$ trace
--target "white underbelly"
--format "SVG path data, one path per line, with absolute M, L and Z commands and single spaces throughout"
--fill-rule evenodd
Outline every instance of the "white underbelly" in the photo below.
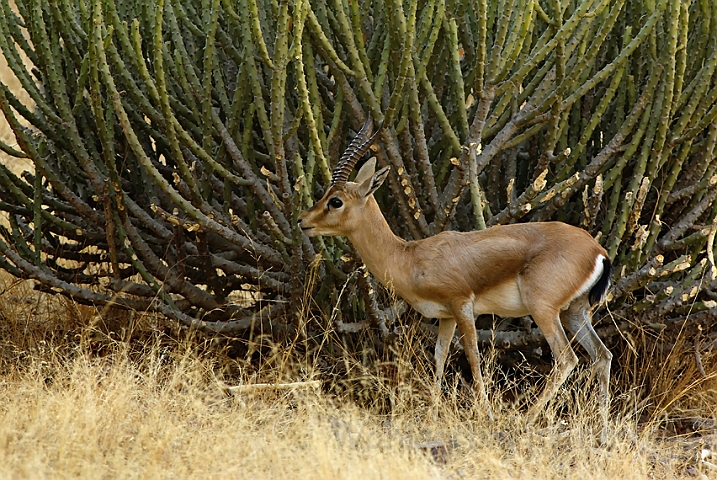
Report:
M 502 317 L 515 318 L 531 314 L 522 301 L 519 288 L 517 281 L 512 281 L 496 286 L 475 296 L 473 302 L 473 312 L 474 316 L 485 314 L 494 314 Z M 409 300 L 407 299 L 414 309 L 427 318 L 448 318 L 453 316 L 451 309 L 449 304 L 414 298 Z
M 487 314 L 494 314 L 503 317 L 515 318 L 531 314 L 522 301 L 519 286 L 517 281 L 511 281 L 494 287 L 476 296 L 473 305 L 473 309 L 474 315 Z
M 413 308 L 427 318 L 449 318 L 453 316 L 449 306 L 445 304 L 421 299 L 419 299 L 414 301 L 410 302 Z

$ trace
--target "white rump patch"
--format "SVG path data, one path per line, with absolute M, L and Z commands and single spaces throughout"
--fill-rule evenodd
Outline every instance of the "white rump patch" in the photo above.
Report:
M 606 258 L 602 255 L 598 255 L 595 261 L 595 265 L 590 276 L 583 284 L 571 300 L 578 298 L 590 290 L 598 281 L 602 274 L 604 270 L 603 260 Z

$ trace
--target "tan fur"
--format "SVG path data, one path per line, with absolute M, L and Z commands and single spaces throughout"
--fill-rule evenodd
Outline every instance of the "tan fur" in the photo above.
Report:
M 457 323 L 481 398 L 487 401 L 480 372 L 474 319 L 477 314 L 495 314 L 508 317 L 531 315 L 551 346 L 556 363 L 545 390 L 531 410 L 531 422 L 546 402 L 553 396 L 577 362 L 562 325 L 561 320 L 590 353 L 599 377 L 604 406 L 607 410 L 610 353 L 594 333 L 591 325 L 587 298 L 591 285 L 585 284 L 602 264 L 598 259 L 608 254 L 587 232 L 560 222 L 529 223 L 500 226 L 473 232 L 445 232 L 419 241 L 406 241 L 393 234 L 372 194 L 384 178 L 376 179 L 374 163 L 366 164 L 357 175 L 358 182 L 332 186 L 315 206 L 301 215 L 299 224 L 307 235 L 338 235 L 347 237 L 358 251 L 371 273 L 424 315 L 441 319 L 436 354 L 436 386 L 440 386 L 449 341 Z M 328 203 L 334 196 L 343 202 L 341 209 L 330 208 Z

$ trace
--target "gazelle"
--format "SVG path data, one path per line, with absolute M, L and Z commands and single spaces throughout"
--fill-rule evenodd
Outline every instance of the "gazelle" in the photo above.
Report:
M 559 222 L 540 222 L 495 226 L 481 231 L 463 232 L 447 231 L 418 241 L 406 241 L 393 233 L 373 196 L 388 175 L 389 167 L 375 171 L 375 157 L 364 164 L 353 182 L 347 181 L 350 172 L 372 143 L 373 124 L 370 117 L 342 156 L 334 171 L 331 184 L 321 199 L 310 209 L 301 214 L 299 224 L 307 236 L 325 235 L 344 236 L 354 245 L 370 272 L 424 316 L 439 319 L 438 337 L 435 349 L 435 387 L 440 388 L 451 339 L 457 325 L 478 392 L 492 418 L 479 364 L 475 316 L 481 314 L 494 314 L 504 317 L 518 317 L 530 314 L 549 343 L 555 362 L 544 390 L 529 411 L 528 424 L 532 423 L 545 405 L 555 394 L 579 361 L 565 332 L 564 326 L 586 350 L 592 359 L 591 378 L 596 377 L 599 384 L 604 438 L 609 404 L 609 380 L 612 355 L 595 332 L 591 323 L 591 306 L 601 301 L 609 287 L 611 264 L 606 251 L 584 230 Z

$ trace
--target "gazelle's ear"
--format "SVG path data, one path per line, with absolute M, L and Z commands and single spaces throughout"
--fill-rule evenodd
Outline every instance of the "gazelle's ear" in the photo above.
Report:
M 354 181 L 360 185 L 373 176 L 375 172 L 376 157 L 371 157 L 360 169 Z
M 387 176 L 391 166 L 386 166 L 374 174 L 369 178 L 365 179 L 362 183 L 360 183 L 358 191 L 361 196 L 367 197 L 373 194 L 382 184 L 385 180 Z

